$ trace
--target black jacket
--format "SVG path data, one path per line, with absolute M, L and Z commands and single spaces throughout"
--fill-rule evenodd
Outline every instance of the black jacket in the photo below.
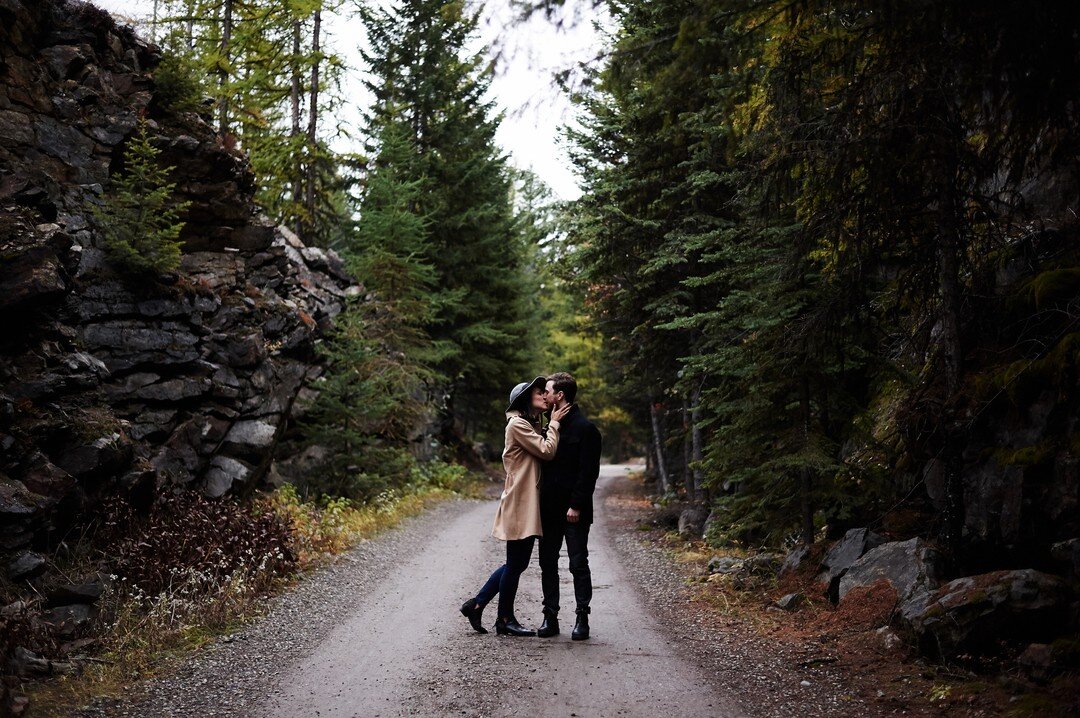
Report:
M 593 507 L 592 496 L 598 476 L 601 457 L 602 439 L 600 432 L 575 405 L 560 424 L 560 438 L 555 457 L 550 461 L 543 464 L 540 488 L 540 507 L 543 520 L 564 518 L 569 507 L 581 511 L 581 521 L 591 523 L 593 519 Z

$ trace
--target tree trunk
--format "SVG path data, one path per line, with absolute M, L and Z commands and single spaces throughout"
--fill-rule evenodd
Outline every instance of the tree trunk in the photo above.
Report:
M 701 465 L 703 458 L 703 453 L 701 423 L 701 398 L 702 390 L 700 384 L 694 390 L 691 397 L 692 449 L 692 459 L 694 467 L 692 472 L 696 494 L 695 499 L 701 501 L 707 500 L 708 497 L 703 485 L 703 476 Z
M 960 295 L 959 258 L 962 220 L 961 207 L 956 186 L 957 162 L 955 156 L 951 156 L 945 174 L 947 181 L 941 204 L 940 224 L 942 228 L 937 251 L 940 299 L 941 345 L 946 387 L 943 413 L 941 461 L 944 469 L 945 501 L 944 532 L 953 562 L 959 561 L 965 512 L 962 479 L 957 465 L 956 446 L 957 437 L 950 417 L 954 398 L 959 390 L 962 367 L 962 350 L 960 332 Z
M 650 400 L 650 415 L 654 438 L 654 451 L 656 456 L 658 480 L 659 480 L 662 493 L 669 493 L 672 487 L 666 466 L 663 450 L 663 435 L 656 402 Z
M 684 397 L 682 408 L 683 440 L 683 479 L 688 501 L 695 501 L 697 493 L 693 474 L 691 470 L 692 456 L 692 424 L 689 397 Z
M 231 47 L 233 0 L 225 0 L 223 4 L 222 31 L 220 50 L 221 54 L 221 64 L 219 82 L 219 133 L 223 138 L 229 131 L 229 106 L 227 84 L 228 86 Z
M 812 473 L 809 467 L 804 465 L 800 471 L 800 496 L 802 527 L 802 542 L 809 547 L 814 541 L 814 509 L 811 496 L 812 486 Z M 800 400 L 804 446 L 808 446 L 810 441 L 810 390 L 808 377 L 803 376 L 801 383 Z
M 312 42 L 312 63 L 307 136 L 309 156 L 306 175 L 306 198 L 305 207 L 308 230 L 313 233 L 315 225 L 316 189 L 316 170 L 319 82 L 319 72 L 321 63 L 320 50 L 321 9 L 316 9 L 313 19 Z
M 292 181 L 292 195 L 293 207 L 291 211 L 293 218 L 292 229 L 299 237 L 302 231 L 299 210 L 303 203 L 303 165 L 299 149 L 301 133 L 301 72 L 300 68 L 301 44 L 301 21 L 297 18 L 293 23 L 293 52 L 291 60 L 292 67 L 290 96 L 291 106 L 291 136 L 295 154 Z

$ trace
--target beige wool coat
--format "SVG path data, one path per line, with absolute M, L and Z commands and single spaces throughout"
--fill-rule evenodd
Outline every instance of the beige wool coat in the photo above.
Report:
M 553 459 L 557 448 L 559 437 L 559 421 L 553 421 L 549 424 L 546 437 L 540 434 L 532 424 L 517 411 L 506 413 L 507 420 L 503 458 L 505 482 L 491 535 L 501 540 L 515 540 L 542 535 L 540 515 L 539 486 L 541 471 L 541 461 Z

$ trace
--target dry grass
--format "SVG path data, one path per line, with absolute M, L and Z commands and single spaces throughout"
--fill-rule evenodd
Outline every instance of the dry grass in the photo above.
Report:
M 102 649 L 84 662 L 81 673 L 60 676 L 44 681 L 24 684 L 20 689 L 30 697 L 33 716 L 64 716 L 98 697 L 116 697 L 129 692 L 135 681 L 169 673 L 183 657 L 221 635 L 232 631 L 266 611 L 271 596 L 285 589 L 296 577 L 283 578 L 257 565 L 222 580 L 203 574 L 178 575 L 159 595 L 149 595 L 119 579 L 109 586 L 99 603 L 100 619 L 92 632 Z M 302 502 L 290 484 L 257 500 L 257 510 L 274 512 L 289 522 L 294 543 L 292 547 L 300 572 L 325 564 L 362 541 L 393 527 L 435 503 L 452 497 L 479 496 L 482 490 L 477 477 L 454 471 L 452 478 L 424 482 L 404 492 L 386 492 L 367 504 L 357 506 L 345 499 L 324 498 L 318 502 Z

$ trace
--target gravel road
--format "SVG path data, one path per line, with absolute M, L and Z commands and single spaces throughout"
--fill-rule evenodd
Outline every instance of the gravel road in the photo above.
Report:
M 431 541 L 421 550 L 402 557 L 399 566 L 311 652 L 281 677 L 281 692 L 254 711 L 265 716 L 321 715 L 331 718 L 416 715 L 523 716 L 736 716 L 741 712 L 708 689 L 698 669 L 681 658 L 676 646 L 654 625 L 634 588 L 624 579 L 600 508 L 590 543 L 595 589 L 592 639 L 586 642 L 571 642 L 567 625 L 561 635 L 551 639 L 502 637 L 474 634 L 456 610 L 462 600 L 474 593 L 504 556 L 504 543 L 487 537 L 496 505 L 486 502 L 466 508 L 437 529 L 428 528 Z M 539 571 L 534 553 L 533 563 L 523 577 L 518 603 L 518 615 L 526 623 L 540 620 Z M 626 472 L 624 467 L 607 466 L 602 473 L 597 503 L 602 507 L 607 485 Z M 566 599 L 573 594 L 564 554 L 562 592 Z M 573 621 L 568 611 L 563 623 Z
M 615 543 L 621 539 L 608 520 L 604 499 L 628 467 L 604 466 L 597 492 L 597 520 L 589 541 L 595 588 L 590 641 L 571 642 L 572 612 L 564 611 L 563 634 L 552 639 L 500 637 L 473 633 L 457 608 L 504 558 L 504 544 L 488 537 L 495 501 L 458 501 L 446 503 L 351 551 L 332 566 L 315 572 L 296 589 L 274 599 L 267 616 L 197 655 L 171 677 L 150 682 L 138 702 L 114 702 L 82 713 L 86 716 L 323 716 L 327 717 L 428 716 L 739 716 L 749 714 L 735 696 L 718 693 L 711 678 L 661 624 L 625 570 Z M 534 553 L 532 564 L 522 577 L 517 613 L 523 623 L 535 625 L 540 619 L 539 571 Z M 562 572 L 564 600 L 573 594 L 564 550 Z M 494 611 L 489 609 L 485 624 L 493 623 Z

